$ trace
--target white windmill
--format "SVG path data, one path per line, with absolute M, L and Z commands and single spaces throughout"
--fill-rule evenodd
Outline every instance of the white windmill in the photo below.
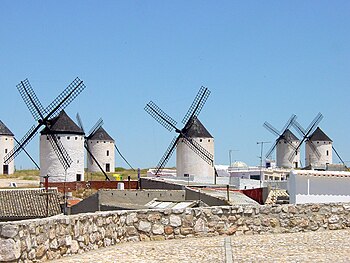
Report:
M 40 142 L 40 176 L 41 178 L 47 175 L 50 177 L 50 181 L 55 182 L 59 182 L 84 181 L 84 132 L 63 110 L 61 113 L 56 117 L 50 120 L 51 125 L 49 129 L 45 128 L 41 131 Z M 55 149 L 50 141 L 49 135 L 54 135 L 60 143 L 64 147 L 72 162 L 67 171 L 62 167 L 61 162 L 56 153 L 57 149 Z
M 216 183 L 217 172 L 214 166 L 214 140 L 213 138 L 197 118 L 207 99 L 210 93 L 208 89 L 202 86 L 182 122 L 185 126 L 181 129 L 176 127 L 177 122 L 169 116 L 163 111 L 152 101 L 147 104 L 145 108 L 146 112 L 148 113 L 163 126 L 170 131 L 175 130 L 179 135 L 174 138 L 156 167 L 156 174 L 157 176 L 169 160 L 175 149 L 178 147 L 177 154 L 177 161 L 176 165 L 177 169 L 177 176 L 181 177 L 193 175 L 196 182 L 211 183 Z
M 291 127 L 293 123 L 296 119 L 296 115 L 292 115 L 285 125 L 283 129 L 279 131 L 266 121 L 263 126 L 267 129 L 272 133 L 278 137 L 275 142 L 267 153 L 266 156 L 268 159 L 276 148 L 276 166 L 283 168 L 298 168 L 300 161 L 300 151 L 296 149 L 299 143 L 299 139 L 291 132 L 289 128 Z M 293 154 L 293 158 L 289 157 Z
M 7 155 L 9 151 L 13 149 L 14 147 L 14 135 L 0 119 L 0 158 L 1 162 L 0 173 L 1 174 L 9 175 L 14 173 L 14 160 L 13 160 L 7 164 L 6 165 L 3 161 L 6 154 Z

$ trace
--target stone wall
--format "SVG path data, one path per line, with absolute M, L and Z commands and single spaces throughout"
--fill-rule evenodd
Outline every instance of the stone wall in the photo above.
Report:
M 256 234 L 332 230 L 350 227 L 350 203 L 343 204 L 337 203 L 333 204 L 316 204 L 269 206 L 228 206 L 170 210 L 171 209 L 159 210 L 116 211 L 73 215 L 23 221 L 0 223 L 0 261 L 12 262 L 25 261 L 29 262 L 37 260 L 42 261 L 49 259 L 57 258 L 123 242 L 137 241 L 160 240 L 200 236 Z

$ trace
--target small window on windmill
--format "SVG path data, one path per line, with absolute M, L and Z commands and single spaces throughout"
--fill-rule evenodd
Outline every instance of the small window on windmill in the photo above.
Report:
M 8 149 L 5 149 L 5 155 L 8 151 Z
M 326 154 L 328 157 L 329 155 L 329 151 L 327 149 Z
M 106 143 L 106 141 L 103 142 Z
M 5 138 L 6 141 L 8 138 Z
M 49 140 L 49 137 L 47 135 L 46 139 Z
M 67 140 L 70 140 L 70 136 L 67 136 Z
M 202 139 L 200 139 L 200 142 L 202 142 Z
M 57 136 L 57 139 L 60 140 L 60 136 Z
M 79 137 L 75 137 L 75 140 L 79 139 L 77 138 Z
M 208 139 L 208 142 L 210 142 L 210 139 Z
M 108 157 L 109 155 L 109 151 L 108 149 L 106 153 L 107 155 Z

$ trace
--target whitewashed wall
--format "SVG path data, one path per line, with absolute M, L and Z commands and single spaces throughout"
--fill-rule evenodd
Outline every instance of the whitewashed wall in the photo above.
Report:
M 315 203 L 347 202 L 350 201 L 350 172 L 339 172 L 317 171 L 308 171 L 304 170 L 301 175 L 296 171 L 291 172 L 288 182 L 288 190 L 290 197 L 290 203 L 294 204 Z M 311 175 L 306 175 L 307 171 Z
M 209 164 L 205 161 L 196 153 L 191 149 L 180 139 L 177 146 L 176 153 L 176 160 L 177 176 L 182 177 L 186 174 L 193 175 L 195 182 L 206 183 L 214 183 L 214 170 L 213 166 Z M 214 138 L 194 138 L 195 141 L 208 151 L 214 156 Z
M 312 149 L 309 144 L 309 142 L 306 142 L 305 147 L 305 155 L 306 161 L 305 159 L 306 166 L 312 165 L 315 166 L 326 166 L 326 164 L 332 164 L 332 142 L 326 141 L 314 141 L 313 144 L 317 150 L 318 150 L 321 155 L 319 159 Z
M 59 136 L 61 142 L 67 151 L 70 157 L 73 161 L 70 168 L 68 168 L 66 176 L 65 171 L 50 143 L 46 135 L 40 135 L 40 180 L 44 182 L 43 176 L 49 175 L 49 182 L 61 182 L 68 181 L 66 182 L 76 181 L 77 177 L 77 174 L 81 174 L 81 181 L 85 180 L 84 179 L 84 138 L 82 135 L 66 134 L 60 134 Z
M 12 136 L 8 136 L 0 135 L 0 167 L 0 174 L 3 174 L 4 157 L 14 148 L 14 139 Z M 9 174 L 13 174 L 14 172 L 14 160 L 12 160 L 8 165 L 8 170 Z
M 90 151 L 91 151 L 93 155 L 97 160 L 105 172 L 106 172 L 106 164 L 109 163 L 110 165 L 110 172 L 114 172 L 115 170 L 115 152 L 114 143 L 115 142 L 111 141 L 89 140 L 88 142 Z M 90 158 L 91 157 L 87 156 L 87 167 L 89 172 L 101 172 L 101 171 L 95 161 L 90 162 Z M 109 152 L 109 156 L 107 156 L 107 151 Z
M 296 168 L 295 165 L 296 162 L 299 167 L 300 161 L 300 151 L 296 154 L 292 161 L 289 160 L 289 158 L 294 151 L 290 144 L 286 143 L 285 144 L 283 140 L 280 140 L 276 147 L 276 165 L 277 167 L 290 168 Z M 298 145 L 298 141 L 294 141 L 290 143 L 295 146 L 295 149 Z

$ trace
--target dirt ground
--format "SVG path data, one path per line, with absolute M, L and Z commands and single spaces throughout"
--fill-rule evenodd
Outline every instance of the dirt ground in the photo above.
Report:
M 12 186 L 9 184 L 13 183 L 17 183 L 16 184 L 18 188 L 33 187 L 38 187 L 39 185 L 39 180 L 25 180 L 14 178 L 10 178 L 6 179 L 0 179 L 0 188 L 9 188 Z

